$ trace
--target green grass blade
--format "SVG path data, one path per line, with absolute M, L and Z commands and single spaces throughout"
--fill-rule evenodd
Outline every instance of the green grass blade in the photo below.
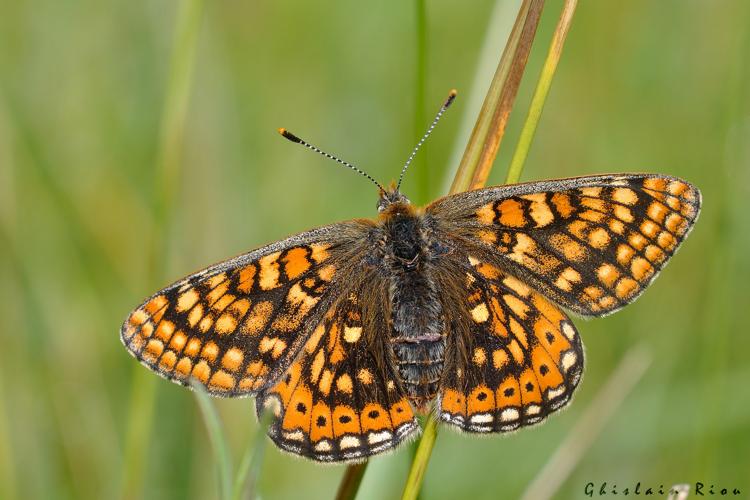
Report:
M 154 375 L 138 364 L 133 368 L 133 387 L 130 397 L 126 442 L 124 452 L 124 460 L 123 481 L 121 487 L 121 498 L 126 499 L 140 496 L 144 483 L 147 460 L 148 445 L 150 440 L 157 381 Z
M 246 493 L 247 481 L 253 462 L 254 448 L 251 444 L 246 449 L 238 466 L 232 488 L 232 494 L 231 498 L 234 500 L 240 500 L 243 498 L 250 498 Z
M 424 477 L 438 433 L 437 421 L 431 412 L 425 420 L 423 432 L 413 460 L 402 496 L 402 500 L 415 500 L 419 495 Z
M 155 175 L 157 182 L 153 203 L 156 221 L 151 239 L 150 270 L 151 281 L 156 285 L 162 281 L 159 275 L 164 267 L 167 251 L 166 239 L 174 193 L 179 179 L 184 123 L 187 110 L 192 79 L 192 70 L 202 14 L 203 0 L 185 0 L 180 6 L 170 62 L 170 73 L 163 113 L 159 152 Z M 122 498 L 133 498 L 141 496 L 147 464 L 147 452 L 152 430 L 154 402 L 156 395 L 156 378 L 137 364 L 134 368 L 133 382 L 125 447 L 124 466 L 121 494 Z
M 566 0 L 551 42 L 546 60 L 536 87 L 528 113 L 515 151 L 509 167 L 506 179 L 506 184 L 518 182 L 526 159 L 555 73 L 572 20 L 577 4 L 577 0 Z
M 214 452 L 216 458 L 219 482 L 220 498 L 227 500 L 231 499 L 232 483 L 231 479 L 233 467 L 231 463 L 231 457 L 225 436 L 222 428 L 221 421 L 215 406 L 202 384 L 194 380 L 191 380 L 191 385 L 193 389 L 205 423 Z
M 450 192 L 455 193 L 483 186 L 488 176 L 500 147 L 508 120 L 514 103 L 539 22 L 544 4 L 544 0 L 525 0 L 522 4 L 493 78 L 451 187 Z
M 264 411 L 258 423 L 258 428 L 254 439 L 252 443 L 247 449 L 239 466 L 235 479 L 233 497 L 234 500 L 239 500 L 243 498 L 251 499 L 260 498 L 258 491 L 258 479 L 259 477 L 267 442 L 266 435 L 268 427 L 271 423 L 273 416 L 272 411 Z

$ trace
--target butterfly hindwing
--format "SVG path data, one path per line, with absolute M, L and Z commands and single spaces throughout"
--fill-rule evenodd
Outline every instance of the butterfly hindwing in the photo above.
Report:
M 355 221 L 320 228 L 292 237 L 213 266 L 189 276 L 158 292 L 130 314 L 121 328 L 121 338 L 128 351 L 146 366 L 166 378 L 186 386 L 191 377 L 203 383 L 210 394 L 218 396 L 241 396 L 255 393 L 278 378 L 290 364 L 333 300 L 341 274 L 347 274 L 346 267 L 353 241 L 360 241 L 365 227 Z
M 281 381 L 258 396 L 257 409 L 267 408 L 276 414 L 268 433 L 275 443 L 284 450 L 322 462 L 360 461 L 370 456 L 393 448 L 417 431 L 419 427 L 412 408 L 404 394 L 386 348 L 388 333 L 383 318 L 382 300 L 374 298 L 386 296 L 375 291 L 383 290 L 382 281 L 370 279 L 345 294 L 327 312 L 306 343 L 301 354 Z
M 506 432 L 537 423 L 569 401 L 582 373 L 584 356 L 581 340 L 573 324 L 561 310 L 529 287 L 497 267 L 470 254 L 466 275 L 466 301 L 458 306 L 464 308 L 469 327 L 465 336 L 447 335 L 446 353 L 454 359 L 447 359 L 446 364 L 454 368 L 445 372 L 437 408 L 441 420 L 471 433 Z
M 502 267 L 560 305 L 584 316 L 601 316 L 615 311 L 637 298 L 656 276 L 687 235 L 698 216 L 701 200 L 699 189 L 682 180 L 666 176 L 646 174 L 625 174 L 573 178 L 494 187 L 448 196 L 429 205 L 426 211 L 440 221 L 445 231 L 469 242 L 491 248 L 502 261 Z

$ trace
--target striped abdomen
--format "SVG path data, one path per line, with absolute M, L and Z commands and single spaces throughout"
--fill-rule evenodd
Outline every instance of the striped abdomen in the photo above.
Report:
M 393 278 L 391 283 L 392 313 L 392 328 L 390 342 L 406 395 L 418 408 L 426 406 L 437 394 L 443 370 L 445 343 L 441 304 L 438 300 L 434 285 L 419 271 L 401 273 Z

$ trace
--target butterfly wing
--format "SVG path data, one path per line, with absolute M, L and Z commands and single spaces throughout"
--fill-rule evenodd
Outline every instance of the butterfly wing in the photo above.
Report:
M 342 279 L 362 254 L 371 222 L 351 221 L 320 228 L 300 234 L 215 265 L 187 277 L 156 293 L 130 314 L 121 328 L 121 338 L 128 351 L 143 364 L 163 377 L 186 386 L 191 377 L 203 383 L 210 394 L 217 396 L 240 396 L 253 394 L 276 381 L 290 365 L 333 302 Z
M 685 181 L 668 176 L 645 174 L 626 174 L 583 177 L 494 187 L 452 195 L 434 202 L 425 209 L 441 226 L 442 233 L 453 235 L 462 244 L 481 247 L 507 271 L 557 303 L 583 316 L 600 316 L 613 312 L 636 299 L 656 276 L 690 231 L 699 213 L 701 201 L 700 190 Z
M 579 381 L 583 368 L 584 354 L 580 338 L 573 324 L 560 309 L 523 283 L 495 266 L 472 255 L 459 253 L 454 269 L 460 269 L 464 277 L 463 300 L 454 298 L 444 303 L 456 327 L 446 339 L 446 366 L 437 405 L 440 419 L 465 431 L 481 433 L 510 431 L 540 422 L 549 414 L 563 407 L 570 399 Z
M 281 381 L 258 396 L 257 409 L 271 408 L 275 415 L 268 434 L 281 449 L 322 462 L 342 462 L 361 461 L 367 457 L 393 448 L 418 431 L 419 427 L 412 408 L 404 394 L 386 344 L 388 337 L 386 317 L 387 305 L 387 284 L 380 275 L 361 268 L 359 274 L 352 276 L 352 286 L 330 307 L 306 343 L 302 352 Z

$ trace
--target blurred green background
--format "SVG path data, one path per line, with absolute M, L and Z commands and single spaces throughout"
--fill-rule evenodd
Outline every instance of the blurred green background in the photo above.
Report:
M 450 87 L 459 89 L 459 99 L 443 120 L 405 181 L 404 192 L 420 204 L 446 192 L 520 1 L 427 1 L 424 86 L 419 90 L 416 2 L 208 2 L 196 13 L 195 50 L 181 53 L 190 87 L 169 83 L 181 4 L 174 1 L 0 0 L 0 498 L 210 498 L 218 495 L 214 458 L 193 394 L 148 373 L 126 353 L 118 338 L 119 323 L 144 296 L 196 269 L 307 228 L 375 213 L 376 191 L 366 180 L 277 136 L 281 126 L 354 163 L 384 182 L 393 178 Z M 750 4 L 745 0 L 608 1 L 580 3 L 523 177 L 528 180 L 606 172 L 653 171 L 685 177 L 703 190 L 704 210 L 690 239 L 641 300 L 610 318 L 577 322 L 587 348 L 587 371 L 571 407 L 543 425 L 508 436 L 477 439 L 444 430 L 439 436 L 424 484 L 423 498 L 514 498 L 522 494 L 566 439 L 552 473 L 565 472 L 556 498 L 582 498 L 586 482 L 654 486 L 697 481 L 750 492 L 750 338 L 747 317 L 750 292 Z M 264 498 L 332 497 L 344 468 L 320 466 L 282 454 L 268 444 L 257 487 Z M 507 136 L 489 183 L 502 182 L 562 2 L 548 1 Z M 392 498 L 401 492 L 411 458 L 408 447 L 371 462 L 358 498 Z M 257 426 L 251 399 L 217 401 L 236 463 L 255 435 Z M 649 366 L 632 388 L 637 369 L 611 381 L 624 357 Z M 182 135 L 179 92 L 187 97 Z

